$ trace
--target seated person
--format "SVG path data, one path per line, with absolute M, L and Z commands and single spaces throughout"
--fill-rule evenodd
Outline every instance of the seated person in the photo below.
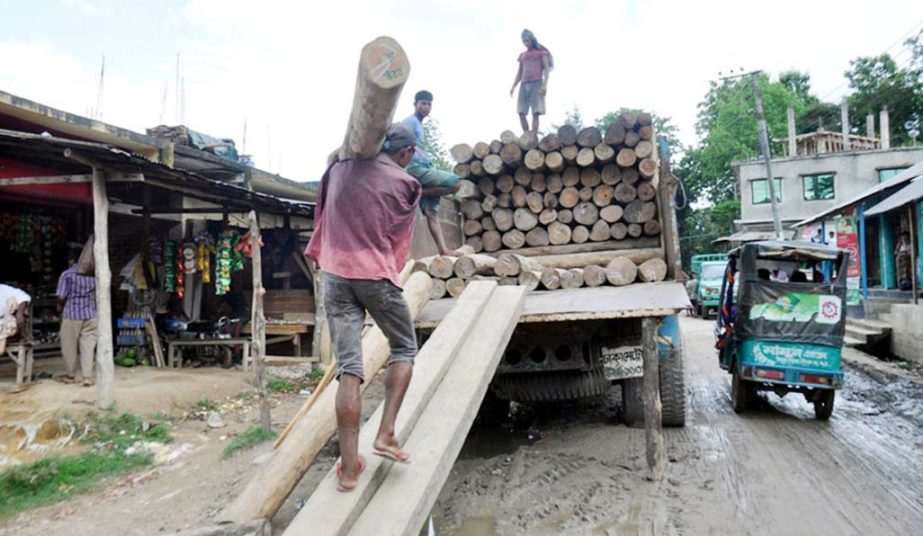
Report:
M 0 353 L 5 352 L 6 341 L 18 333 L 22 339 L 29 339 L 30 334 L 22 332 L 25 325 L 25 311 L 31 301 L 31 297 L 26 293 L 19 289 L 5 284 L 0 284 Z
M 770 271 L 765 268 L 761 268 L 757 270 L 757 275 L 759 280 L 768 281 L 770 280 Z
M 804 272 L 800 270 L 796 270 L 792 275 L 789 282 L 798 283 L 804 283 L 808 282 L 807 276 Z

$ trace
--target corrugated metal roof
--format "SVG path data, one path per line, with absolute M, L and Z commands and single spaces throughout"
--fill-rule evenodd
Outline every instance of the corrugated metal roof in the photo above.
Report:
M 835 206 L 796 223 L 791 226 L 793 228 L 801 227 L 815 222 L 842 211 L 847 208 L 878 194 L 893 188 L 898 187 L 916 178 L 923 174 L 923 161 L 921 161 L 893 177 L 889 180 L 873 187 L 850 199 Z
M 866 211 L 865 214 L 869 216 L 885 213 L 917 200 L 923 198 L 923 180 L 918 178 Z

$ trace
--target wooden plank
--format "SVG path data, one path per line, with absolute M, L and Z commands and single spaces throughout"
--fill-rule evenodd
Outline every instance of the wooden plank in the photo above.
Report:
M 664 441 L 662 431 L 662 405 L 660 397 L 659 366 L 659 357 L 656 339 L 657 335 L 657 319 L 652 317 L 644 317 L 642 321 L 642 341 L 643 367 L 644 371 L 642 393 L 645 429 L 645 449 L 648 468 L 647 480 L 658 481 L 663 480 L 664 470 Z
M 92 175 L 82 174 L 78 175 L 45 176 L 41 177 L 17 177 L 0 179 L 0 187 L 35 185 L 66 184 L 89 183 L 92 181 Z
M 393 464 L 388 475 L 362 514 L 349 530 L 349 534 L 367 534 L 415 536 L 419 534 L 464 443 L 494 373 L 515 328 L 524 303 L 524 290 L 516 287 L 504 287 L 497 290 L 488 308 L 488 314 L 483 315 L 475 328 L 479 336 L 468 340 L 405 444 L 406 450 L 414 456 L 413 463 L 399 466 Z
M 395 427 L 399 442 L 404 442 L 453 363 L 462 357 L 460 353 L 465 341 L 474 331 L 475 326 L 481 326 L 481 319 L 492 315 L 488 304 L 494 304 L 492 297 L 497 290 L 496 282 L 472 280 L 447 318 L 435 331 L 419 353 L 414 370 L 414 377 L 405 395 Z M 347 494 L 336 491 L 337 478 L 335 468 L 331 469 L 284 533 L 289 535 L 312 534 L 343 534 L 359 515 L 387 474 L 391 464 L 366 451 L 366 470 L 360 475 L 357 488 Z M 362 427 L 359 439 L 360 449 L 369 449 L 375 439 L 383 411 L 383 403 Z
M 280 444 L 272 459 L 257 472 L 238 497 L 220 516 L 219 521 L 243 523 L 258 518 L 270 518 L 274 516 L 336 429 L 335 390 L 326 389 L 318 397 L 316 401 L 302 418 L 292 424 L 288 440 Z M 389 342 L 377 325 L 368 332 L 362 341 L 363 365 L 368 378 L 372 378 L 386 363 L 390 354 Z M 403 295 L 409 306 L 412 317 L 416 318 L 429 298 L 431 291 L 431 280 L 428 275 L 418 272 L 411 275 L 404 287 Z M 364 382 L 359 391 L 364 391 L 371 382 Z
M 114 354 L 113 345 L 111 295 L 111 277 L 108 241 L 108 202 L 105 171 L 94 166 L 92 177 L 92 191 L 94 215 L 94 243 L 93 248 L 95 264 L 97 315 L 98 322 L 96 355 L 97 371 L 97 405 L 102 409 L 109 409 L 114 403 Z
M 613 250 L 653 248 L 661 247 L 660 237 L 644 237 L 640 238 L 578 244 L 571 244 L 535 247 L 526 247 L 515 250 L 515 254 L 526 256 L 555 255 L 594 252 Z M 493 256 L 498 256 L 509 251 L 499 251 L 488 253 Z
M 261 241 L 260 230 L 256 211 L 252 210 L 249 214 L 250 243 L 252 254 L 251 258 L 252 276 L 252 299 L 251 322 L 252 333 L 251 340 L 251 355 L 255 365 L 255 380 L 259 400 L 261 429 L 268 435 L 271 431 L 270 410 L 266 380 L 265 362 L 266 348 L 266 320 L 263 307 L 263 299 L 266 292 L 262 282 Z M 248 363 L 244 362 L 244 369 Z

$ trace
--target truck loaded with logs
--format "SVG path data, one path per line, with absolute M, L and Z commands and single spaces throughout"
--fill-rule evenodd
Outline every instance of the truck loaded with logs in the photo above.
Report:
M 602 130 L 592 126 L 579 131 L 568 124 L 538 140 L 530 131 L 518 136 L 507 130 L 494 140 L 453 146 L 450 152 L 457 163 L 454 172 L 462 178 L 460 215 L 467 254 L 460 257 L 437 256 L 416 260 L 413 270 L 427 272 L 434 279 L 432 299 L 416 323 L 422 330 L 434 328 L 472 280 L 495 280 L 501 285 L 524 285 L 529 292 L 521 319 L 492 382 L 488 400 L 503 408 L 509 402 L 564 401 L 605 395 L 613 384 L 621 385 L 625 418 L 630 424 L 644 422 L 641 395 L 644 319 L 654 319 L 659 357 L 659 385 L 663 425 L 680 427 L 686 422 L 682 346 L 676 314 L 690 305 L 680 282 L 679 249 L 673 202 L 676 180 L 669 171 L 666 143 L 657 143 L 650 113 L 625 113 Z

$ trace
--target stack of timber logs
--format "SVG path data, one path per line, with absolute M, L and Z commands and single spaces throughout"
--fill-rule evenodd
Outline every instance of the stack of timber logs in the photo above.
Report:
M 455 145 L 450 151 L 457 163 L 454 170 L 462 179 L 467 198 L 461 203 L 467 244 L 480 254 L 509 250 L 622 241 L 647 237 L 659 238 L 661 230 L 657 205 L 658 170 L 651 117 L 648 113 L 626 113 L 603 131 L 593 126 L 579 131 L 568 124 L 539 140 L 529 132 L 518 137 L 510 131 L 503 132 L 497 141 Z

